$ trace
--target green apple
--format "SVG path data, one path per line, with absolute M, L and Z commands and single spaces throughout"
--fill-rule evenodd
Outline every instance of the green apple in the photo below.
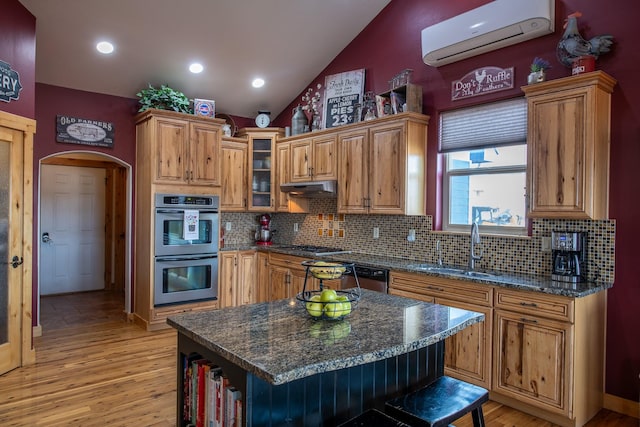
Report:
M 314 317 L 318 317 L 322 316 L 323 310 L 323 304 L 320 302 L 307 302 L 306 305 L 306 309 L 309 314 Z
M 330 318 L 335 318 L 343 316 L 343 303 L 337 302 L 330 302 L 325 304 L 325 306 L 324 310 L 326 316 Z
M 341 295 L 337 297 L 337 300 L 342 302 L 342 312 L 341 316 L 345 316 L 350 314 L 351 312 L 352 306 L 351 308 L 351 303 L 346 295 Z
M 335 290 L 331 289 L 324 289 L 320 295 L 320 299 L 321 301 L 327 303 L 325 302 L 335 301 L 337 298 L 337 294 Z

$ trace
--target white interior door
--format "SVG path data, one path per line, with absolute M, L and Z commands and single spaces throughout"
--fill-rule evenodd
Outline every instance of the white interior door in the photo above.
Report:
M 39 279 L 41 295 L 45 295 L 104 289 L 105 211 L 105 170 L 98 168 L 52 165 L 42 165 L 40 179 L 40 272 Z

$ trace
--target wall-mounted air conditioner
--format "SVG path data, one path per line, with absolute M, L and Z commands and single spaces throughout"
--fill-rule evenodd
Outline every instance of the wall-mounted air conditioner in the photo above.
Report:
M 545 35 L 554 33 L 555 0 L 496 0 L 487 4 L 429 27 L 422 30 L 422 54 L 425 64 L 436 67 Z

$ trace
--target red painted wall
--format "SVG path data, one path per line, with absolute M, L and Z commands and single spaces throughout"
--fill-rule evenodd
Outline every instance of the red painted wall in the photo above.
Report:
M 87 151 L 103 153 L 116 158 L 132 166 L 131 174 L 135 177 L 135 122 L 134 117 L 137 111 L 137 99 L 132 99 L 87 92 L 38 83 L 36 83 L 36 111 L 37 131 L 34 144 L 34 214 L 33 235 L 38 238 L 39 209 L 38 205 L 39 183 L 39 164 L 42 159 L 48 156 L 65 151 Z M 113 122 L 115 131 L 113 148 L 109 148 L 56 142 L 56 115 L 62 115 L 109 122 Z M 34 311 L 38 304 L 38 277 L 34 273 L 33 282 L 33 301 Z M 38 245 L 34 241 L 34 265 L 37 265 L 38 253 Z M 133 189 L 135 189 L 135 181 L 131 178 Z M 135 211 L 131 217 L 134 224 Z M 37 319 L 33 318 L 33 323 L 37 325 Z M 133 267 L 133 258 L 130 263 Z
M 28 118 L 35 119 L 35 60 L 36 40 L 35 31 L 36 21 L 34 16 L 16 0 L 3 1 L 0 17 L 0 60 L 8 64 L 18 73 L 22 87 L 17 100 L 12 100 L 8 102 L 0 101 L 0 110 Z
M 640 51 L 637 47 L 640 4 L 631 1 L 607 3 L 596 0 L 556 0 L 556 30 L 553 34 L 437 68 L 429 67 L 422 62 L 420 33 L 423 28 L 489 2 L 485 0 L 452 1 L 448 0 L 394 0 L 362 31 L 308 87 L 323 82 L 326 75 L 362 68 L 366 69 L 365 89 L 380 93 L 388 90 L 388 80 L 405 68 L 413 69 L 412 81 L 423 86 L 424 112 L 430 116 L 427 168 L 428 177 L 427 206 L 428 213 L 437 215 L 437 128 L 439 111 L 506 98 L 522 96 L 520 86 L 525 85 L 530 63 L 537 56 L 550 60 L 553 67 L 548 74 L 548 80 L 570 75 L 570 71 L 556 60 L 555 49 L 562 32 L 563 21 L 568 14 L 578 10 L 583 13 L 578 26 L 586 38 L 605 33 L 613 34 L 616 42 L 612 52 L 602 56 L 595 65 L 618 80 L 612 100 L 610 203 L 610 217 L 616 220 L 616 281 L 608 296 L 606 371 L 606 392 L 636 402 L 639 396 L 640 352 L 640 314 L 640 274 L 637 258 L 640 253 L 640 182 L 637 171 L 640 148 Z M 450 101 L 451 82 L 481 66 L 515 67 L 516 88 L 511 90 L 454 102 Z M 290 112 L 305 91 L 305 86 L 289 107 L 273 122 L 279 126 L 291 125 Z

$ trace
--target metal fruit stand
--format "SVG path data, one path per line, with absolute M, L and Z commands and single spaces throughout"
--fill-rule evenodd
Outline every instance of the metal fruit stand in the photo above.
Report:
M 353 263 L 328 262 L 313 260 L 309 260 L 301 263 L 306 269 L 304 284 L 302 292 L 298 293 L 296 297 L 307 311 L 312 318 L 317 319 L 341 320 L 348 316 L 356 307 L 361 295 L 361 290 L 359 280 Z M 336 289 L 335 291 L 337 298 L 331 301 L 321 301 L 320 297 L 325 289 L 324 281 L 340 279 L 344 274 L 353 274 L 357 287 L 349 289 Z M 319 289 L 309 289 L 310 283 L 313 283 L 309 279 L 310 276 L 319 280 Z M 315 310 L 308 304 L 322 304 L 322 309 Z

